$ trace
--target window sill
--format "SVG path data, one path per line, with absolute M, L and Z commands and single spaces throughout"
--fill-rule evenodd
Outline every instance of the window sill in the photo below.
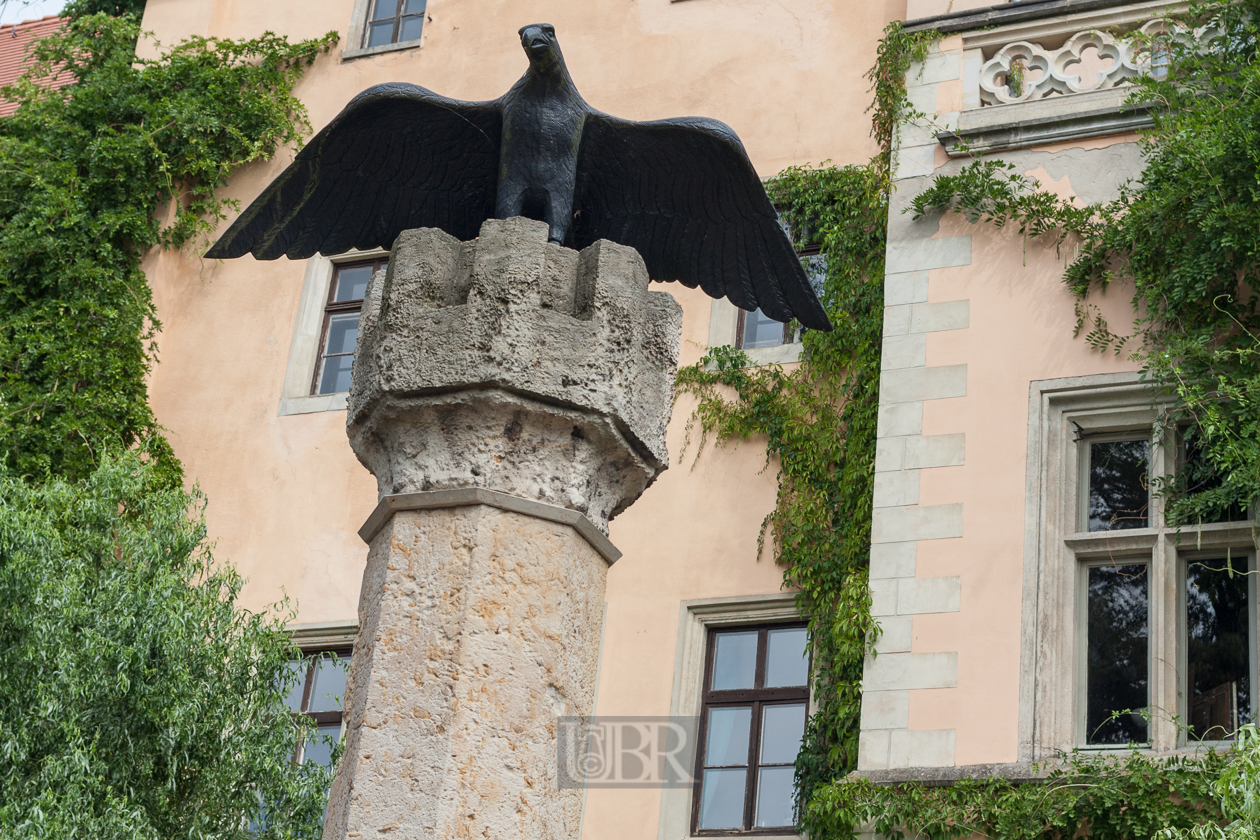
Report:
M 784 344 L 768 347 L 748 349 L 744 351 L 757 367 L 772 364 L 792 364 L 800 361 L 802 356 L 803 344 L 799 342 Z
M 1210 549 L 1250 546 L 1255 522 L 1248 520 L 1238 522 L 1211 523 L 1198 526 L 1183 526 L 1179 533 L 1176 529 L 1145 528 L 1122 531 L 1088 532 L 1074 534 L 1064 537 L 1064 543 L 1081 557 L 1087 559 L 1094 555 L 1108 555 L 1118 552 L 1133 552 L 1150 550 L 1162 532 L 1177 542 L 1181 548 Z
M 348 392 L 325 394 L 298 397 L 282 398 L 278 412 L 279 416 L 315 413 L 331 411 L 343 411 L 347 409 Z
M 381 45 L 374 47 L 346 50 L 342 51 L 341 58 L 343 62 L 359 58 L 398 51 L 416 49 L 420 48 L 423 38 L 407 41 Z
M 1052 97 L 1026 102 L 988 106 L 964 111 L 958 116 L 958 130 L 938 133 L 937 138 L 951 158 L 1031 147 L 1044 144 L 1131 133 L 1151 126 L 1150 105 L 1126 105 L 1130 89 L 1126 86 L 1091 92 Z

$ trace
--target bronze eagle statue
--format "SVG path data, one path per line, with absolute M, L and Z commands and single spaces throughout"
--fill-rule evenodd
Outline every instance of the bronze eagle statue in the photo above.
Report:
M 637 249 L 653 279 L 680 283 L 786 323 L 793 316 L 808 329 L 831 330 L 830 322 L 735 131 L 717 120 L 691 117 L 643 122 L 619 119 L 589 107 L 570 78 L 552 25 L 535 23 L 518 31 L 530 64 L 525 74 L 504 96 L 488 102 L 467 102 L 445 98 L 415 84 L 379 84 L 360 93 L 298 153 L 294 161 L 236 220 L 207 253 L 209 258 L 233 258 L 249 253 L 262 260 L 342 253 L 351 249 L 390 248 L 401 230 L 436 226 L 463 241 L 476 237 L 484 219 L 524 216 L 548 223 L 550 240 L 578 250 L 602 238 Z

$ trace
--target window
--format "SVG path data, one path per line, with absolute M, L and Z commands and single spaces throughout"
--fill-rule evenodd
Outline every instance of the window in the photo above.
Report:
M 1186 736 L 1193 740 L 1220 740 L 1233 737 L 1239 723 L 1251 722 L 1250 669 L 1249 579 L 1244 555 L 1241 567 L 1231 555 L 1218 558 L 1181 559 L 1174 571 L 1182 614 L 1176 646 L 1183 653 L 1185 685 L 1180 692 L 1185 699 L 1177 713 L 1189 727 Z M 1152 706 L 1150 693 L 1151 641 L 1150 552 L 1128 559 L 1086 564 L 1082 573 L 1086 619 L 1084 744 L 1117 746 L 1150 742 L 1147 710 Z M 1162 528 L 1151 516 L 1151 435 L 1136 433 L 1082 435 L 1079 444 L 1084 462 L 1079 529 L 1090 532 Z M 1176 470 L 1189 470 L 1195 451 L 1192 434 L 1178 432 Z M 1199 477 L 1193 490 L 1209 482 Z M 1180 549 L 1174 536 L 1173 555 Z
M 420 40 L 425 14 L 426 0 L 371 0 L 370 7 L 371 11 L 366 28 L 364 47 L 369 48 L 398 43 Z
M 792 330 L 789 325 L 769 318 L 759 308 L 750 312 L 739 310 L 735 346 L 740 349 L 753 349 L 800 343 L 803 329 Z M 807 246 L 796 251 L 816 294 L 821 295 L 827 272 L 826 258 L 822 255 L 818 246 Z
M 1147 721 L 1143 714 L 1149 705 L 1149 609 L 1147 564 L 1136 564 L 1088 566 L 1085 571 L 1087 614 L 1086 743 L 1121 745 L 1147 742 Z
M 1256 709 L 1252 694 L 1254 613 L 1251 594 L 1253 575 L 1246 574 L 1248 567 L 1230 556 L 1187 562 L 1184 588 L 1186 680 L 1188 737 L 1197 740 L 1220 740 L 1231 737 L 1241 725 L 1254 722 Z
M 1081 452 L 1088 462 L 1085 472 L 1088 477 L 1088 490 L 1080 495 L 1085 507 L 1084 514 L 1088 531 L 1106 531 L 1148 527 L 1150 488 L 1148 464 L 1149 441 L 1145 436 L 1134 439 L 1102 440 L 1083 440 Z
M 751 312 L 740 310 L 737 332 L 737 346 L 741 349 L 750 349 L 775 346 L 791 343 L 795 340 L 799 340 L 799 334 L 794 336 L 791 327 L 787 324 L 775 320 L 764 314 L 759 308 Z
M 342 711 L 351 652 L 348 648 L 329 651 L 313 651 L 299 660 L 292 662 L 291 667 L 301 675 L 286 702 L 289 710 L 311 717 L 317 726 L 318 737 L 295 747 L 294 759 L 300 762 L 312 761 L 327 766 L 331 760 L 332 745 L 340 740 L 342 732 Z
M 1107 374 L 1034 383 L 1030 432 L 1026 523 L 1033 529 L 1024 562 L 1030 603 L 1024 626 L 1023 695 L 1030 706 L 1021 720 L 1021 760 L 1037 760 L 1074 747 L 1121 749 L 1132 742 L 1158 751 L 1233 738 L 1239 726 L 1257 719 L 1257 564 L 1248 515 L 1228 499 L 1201 459 L 1191 431 L 1161 429 L 1159 402 L 1136 374 Z M 1168 523 L 1161 488 L 1165 483 L 1181 491 L 1217 497 L 1200 520 L 1177 528 Z
M 808 700 L 807 630 L 802 624 L 710 630 L 706 656 L 696 793 L 693 800 L 693 827 L 696 834 L 731 833 L 789 829 L 795 824 L 794 765 L 804 731 Z
M 330 284 L 311 394 L 329 394 L 347 392 L 350 386 L 352 365 L 364 293 L 373 274 L 387 266 L 387 258 L 335 265 Z

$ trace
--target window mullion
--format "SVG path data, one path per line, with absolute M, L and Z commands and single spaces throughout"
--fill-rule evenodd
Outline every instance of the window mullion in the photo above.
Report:
M 754 701 L 752 706 L 750 726 L 748 772 L 746 777 L 744 817 L 744 830 L 751 830 L 755 825 L 755 802 L 757 785 L 758 761 L 760 752 L 762 708 L 763 704 L 759 701 Z

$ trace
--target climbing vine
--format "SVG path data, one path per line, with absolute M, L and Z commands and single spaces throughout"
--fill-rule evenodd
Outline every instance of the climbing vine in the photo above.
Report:
M 785 585 L 797 589 L 801 613 L 809 618 L 813 686 L 818 709 L 811 718 L 797 765 L 798 781 L 806 800 L 815 788 L 856 767 L 862 661 L 879 628 L 871 617 L 867 583 L 883 305 L 883 280 L 889 188 L 889 156 L 897 123 L 906 114 L 905 77 L 912 61 L 922 59 L 936 33 L 909 34 L 896 22 L 886 29 L 877 64 L 866 76 L 873 88 L 872 132 L 881 152 L 866 165 L 792 167 L 771 180 L 767 189 L 801 245 L 818 245 L 827 265 L 820 297 L 835 327 L 832 333 L 805 331 L 801 365 L 791 372 L 779 366 L 754 367 L 744 353 L 729 347 L 713 348 L 702 361 L 679 372 L 677 390 L 700 399 L 692 421 L 699 424 L 702 439 L 711 432 L 722 442 L 758 435 L 767 436 L 767 457 L 777 459 L 779 485 L 776 506 L 763 525 L 762 535 L 771 534 L 775 557 L 783 567 Z
M 0 126 L 0 464 L 36 482 L 55 475 L 75 480 L 91 473 L 107 449 L 142 444 L 173 481 L 180 469 L 147 402 L 146 376 L 156 357 L 155 336 L 160 327 L 149 287 L 139 263 L 153 246 L 182 246 L 213 227 L 229 203 L 214 194 L 238 165 L 268 157 L 281 145 L 300 141 L 306 113 L 291 91 L 304 69 L 336 36 L 293 44 L 271 34 L 247 41 L 192 38 L 169 49 L 159 60 L 136 57 L 138 26 L 135 17 L 85 14 L 34 47 L 32 70 L 0 95 L 21 105 Z M 74 82 L 56 91 L 39 83 L 58 67 Z M 174 200 L 176 213 L 156 212 Z
M 933 840 L 985 837 L 1003 840 L 1071 840 L 1085 826 L 1091 840 L 1132 840 L 1155 837 L 1160 831 L 1188 831 L 1205 822 L 1221 820 L 1224 803 L 1216 794 L 1216 782 L 1228 759 L 1215 752 L 1199 757 L 1150 758 L 1135 752 L 1124 756 L 1100 758 L 1073 753 L 1050 771 L 1021 781 L 997 777 L 962 779 L 943 787 L 914 783 L 880 785 L 861 778 L 849 779 L 821 788 L 809 804 L 811 837 L 854 838 L 856 826 L 868 825 L 884 837 L 901 838 L 907 834 Z

